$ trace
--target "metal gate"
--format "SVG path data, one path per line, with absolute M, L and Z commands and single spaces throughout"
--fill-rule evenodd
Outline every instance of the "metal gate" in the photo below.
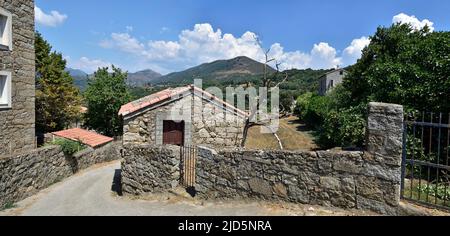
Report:
M 188 146 L 181 146 L 181 152 L 180 150 L 181 156 L 181 184 L 186 188 L 193 188 L 195 187 L 196 179 L 196 171 L 197 153 L 197 149 L 196 147 Z
M 450 210 L 450 114 L 425 112 L 407 115 L 405 119 L 404 132 L 403 157 L 402 174 L 401 195 L 403 199 L 430 206 Z

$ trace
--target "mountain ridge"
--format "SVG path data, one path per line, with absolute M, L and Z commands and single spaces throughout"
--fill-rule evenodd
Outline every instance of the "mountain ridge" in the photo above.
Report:
M 138 86 L 136 87 L 144 86 L 150 83 L 152 83 L 153 80 L 162 76 L 161 74 L 150 69 L 146 69 L 144 70 L 139 71 L 132 73 L 128 73 L 127 83 L 131 86 Z M 79 69 L 76 69 L 68 67 L 64 70 L 70 74 L 74 80 L 74 84 L 81 90 L 83 91 L 87 88 L 88 82 L 89 77 L 93 77 L 93 74 L 89 74 Z
M 192 67 L 183 71 L 170 73 L 155 80 L 154 83 L 165 84 L 176 84 L 191 83 L 197 78 L 208 81 L 221 80 L 242 80 L 250 77 L 264 75 L 264 64 L 244 56 L 238 57 L 226 60 L 218 60 Z M 271 73 L 276 71 L 272 67 L 268 67 L 268 72 Z

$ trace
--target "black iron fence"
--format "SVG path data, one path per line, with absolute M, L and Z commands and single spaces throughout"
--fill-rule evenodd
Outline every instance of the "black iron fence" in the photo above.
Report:
M 404 199 L 431 206 L 450 210 L 450 114 L 426 112 L 419 113 L 417 112 L 405 116 L 404 134 L 403 157 L 401 195 Z
M 194 146 L 180 146 L 181 160 L 181 182 L 184 187 L 189 188 L 193 188 L 195 187 L 196 179 L 196 172 L 197 152 L 197 148 Z

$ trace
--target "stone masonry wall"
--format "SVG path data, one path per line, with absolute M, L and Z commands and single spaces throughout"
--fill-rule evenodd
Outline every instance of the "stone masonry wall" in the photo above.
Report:
M 122 165 L 122 189 L 123 193 L 133 195 L 142 195 L 149 193 L 165 192 L 178 186 L 180 177 L 180 147 L 167 145 L 168 146 L 158 146 L 145 144 L 143 145 L 130 145 L 124 146 L 124 149 Z
M 200 148 L 198 157 L 196 190 L 200 197 L 218 199 L 256 199 L 286 201 L 290 202 L 326 206 L 333 206 L 343 208 L 352 208 L 369 209 L 385 214 L 396 214 L 399 197 L 398 185 L 400 180 L 400 174 L 395 168 L 387 169 L 369 158 L 362 152 L 340 152 L 272 151 L 224 150 L 217 152 L 210 149 Z
M 6 205 L 17 202 L 35 194 L 39 191 L 74 174 L 78 171 L 86 168 L 97 163 L 106 162 L 112 160 L 116 160 L 121 158 L 120 151 L 121 147 L 120 143 L 115 142 L 96 150 L 88 150 L 77 153 L 73 156 L 65 156 L 59 146 L 49 146 L 12 156 L 0 156 L 0 209 Z
M 91 148 L 86 149 L 74 154 L 71 162 L 73 171 L 76 172 L 80 170 L 85 169 L 91 166 L 96 164 L 110 162 L 121 158 L 121 154 L 122 146 L 120 142 L 113 142 L 100 147 L 95 149 Z
M 211 149 L 207 147 L 199 147 L 196 168 L 197 181 L 195 187 L 199 197 L 210 199 L 258 199 L 350 208 L 370 210 L 387 215 L 397 215 L 400 198 L 401 169 L 403 128 L 403 108 L 397 105 L 376 103 L 371 103 L 368 110 L 367 151 L 318 151 L 314 152 L 302 151 L 271 151 L 236 149 Z M 123 188 L 124 192 L 135 195 L 166 191 L 177 186 L 180 176 L 180 156 L 179 147 L 144 145 L 125 146 L 124 162 L 122 166 Z
M 225 111 L 217 106 L 207 102 L 196 96 L 194 102 L 196 104 L 202 101 L 203 113 L 199 106 L 194 106 L 193 121 L 194 126 L 193 133 L 193 141 L 194 145 L 207 145 L 213 147 L 235 147 L 242 144 L 245 122 L 245 118 L 236 115 L 228 111 Z
M 158 120 L 170 119 L 169 114 L 173 107 L 179 104 L 190 104 L 191 97 L 186 97 L 181 100 L 161 106 L 138 115 L 132 118 L 128 118 L 124 119 L 124 126 L 123 143 L 124 145 L 135 144 L 151 144 L 155 145 L 157 142 L 157 126 Z M 186 109 L 190 109 L 190 105 L 184 108 Z
M 197 182 L 196 189 L 203 198 L 253 198 L 271 200 L 280 200 L 293 202 L 350 208 L 366 209 L 389 215 L 397 215 L 400 198 L 402 145 L 403 108 L 397 105 L 376 103 L 371 103 L 369 107 L 367 141 L 368 150 L 364 152 L 336 152 L 320 151 L 316 152 L 296 151 L 261 151 L 239 150 L 222 150 L 217 152 L 211 149 L 200 148 L 198 157 L 197 170 Z
M 123 140 L 125 145 L 132 144 L 145 144 L 162 145 L 163 125 L 163 120 L 179 120 L 169 112 L 181 110 L 189 118 L 183 119 L 185 122 L 185 145 L 206 145 L 214 147 L 230 147 L 239 146 L 242 142 L 245 123 L 245 119 L 222 109 L 196 96 L 191 95 L 169 104 L 163 105 L 151 110 L 145 112 L 134 117 L 125 119 Z M 200 102 L 203 106 L 197 106 Z
M 31 151 L 17 156 L 0 158 L 0 208 L 7 204 L 16 202 L 35 194 L 40 190 L 45 188 L 63 179 L 72 175 L 72 170 L 70 165 L 68 165 L 68 160 L 58 146 L 51 146 Z
M 0 0 L 0 7 L 4 9 L 12 14 L 12 29 L 13 47 L 12 51 L 0 50 L 0 71 L 12 72 L 12 109 L 0 109 L 0 155 L 5 154 L 10 154 L 10 150 L 19 152 L 33 149 L 35 140 L 35 64 L 34 41 L 34 0 Z

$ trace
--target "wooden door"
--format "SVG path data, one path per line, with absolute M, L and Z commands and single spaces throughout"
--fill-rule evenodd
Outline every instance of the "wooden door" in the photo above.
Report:
M 179 145 L 180 146 L 184 145 L 184 133 L 185 125 L 184 121 L 180 122 L 170 121 L 164 121 L 163 124 L 163 144 Z

